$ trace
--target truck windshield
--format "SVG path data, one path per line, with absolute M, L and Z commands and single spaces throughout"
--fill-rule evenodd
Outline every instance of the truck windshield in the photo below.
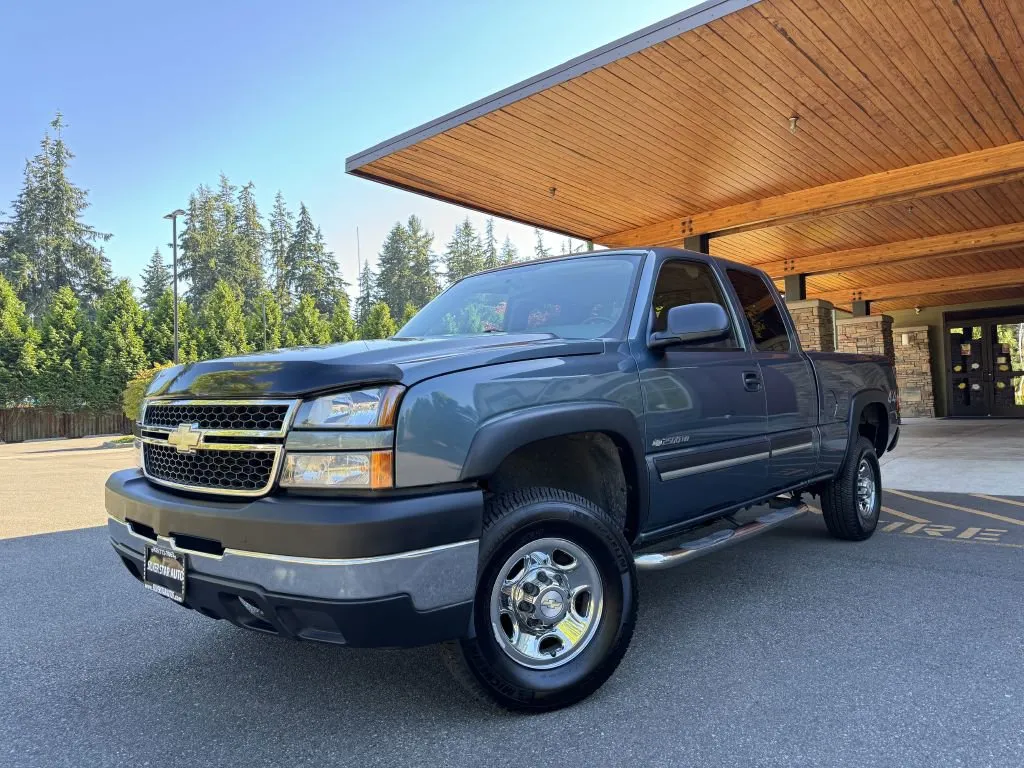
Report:
M 468 277 L 457 283 L 430 302 L 395 335 L 402 337 L 427 337 L 469 335 L 487 333 L 546 333 L 570 339 L 617 338 L 622 337 L 627 320 L 626 313 L 641 255 L 616 253 L 607 255 L 535 262 Z

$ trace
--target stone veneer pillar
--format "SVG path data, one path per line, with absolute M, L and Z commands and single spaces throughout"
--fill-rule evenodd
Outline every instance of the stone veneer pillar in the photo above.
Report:
M 835 351 L 834 316 L 834 309 L 832 304 L 826 301 L 817 299 L 787 302 L 787 307 L 792 317 L 803 349 L 808 350 L 831 352 Z
M 935 417 L 934 393 L 929 342 L 929 325 L 894 329 L 893 332 L 896 375 L 900 394 L 901 412 L 902 416 L 923 417 Z
M 892 327 L 893 321 L 890 315 L 870 315 L 863 317 L 844 318 L 837 321 L 838 337 L 838 352 L 849 353 L 883 355 L 895 366 L 895 356 Z

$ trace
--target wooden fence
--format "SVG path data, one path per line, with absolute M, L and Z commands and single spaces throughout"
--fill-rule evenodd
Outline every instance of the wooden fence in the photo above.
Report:
M 65 413 L 45 408 L 24 408 L 0 409 L 0 442 L 20 442 L 26 440 L 46 438 L 72 438 L 93 435 L 118 434 L 131 434 L 133 423 L 120 412 L 111 411 L 105 412 L 84 411 Z

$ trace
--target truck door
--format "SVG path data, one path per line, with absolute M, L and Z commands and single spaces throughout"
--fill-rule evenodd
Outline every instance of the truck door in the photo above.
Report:
M 770 443 L 769 482 L 771 491 L 791 486 L 813 475 L 816 467 L 818 450 L 818 392 L 813 369 L 810 362 L 801 351 L 787 313 L 781 306 L 779 295 L 760 272 L 730 266 L 725 272 L 743 310 L 753 345 L 752 354 L 759 367 L 764 385 L 767 407 L 767 432 Z
M 763 492 L 767 480 L 768 446 L 766 435 L 766 403 L 759 370 L 748 348 L 717 271 L 708 262 L 670 257 L 660 263 L 647 306 L 646 330 L 634 347 L 645 401 L 647 450 L 651 505 L 648 530 L 655 530 L 744 501 Z M 651 333 L 665 330 L 668 310 L 675 305 L 710 301 L 724 306 L 734 321 L 729 337 L 718 341 L 681 344 L 650 350 L 645 343 Z

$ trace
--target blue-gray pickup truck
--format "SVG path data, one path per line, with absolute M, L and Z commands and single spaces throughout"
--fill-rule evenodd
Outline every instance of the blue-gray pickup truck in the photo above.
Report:
M 261 632 L 343 645 L 398 647 L 438 643 L 457 678 L 478 698 L 512 709 L 537 711 L 565 706 L 588 696 L 613 673 L 629 645 L 638 613 L 637 570 L 669 568 L 770 529 L 807 511 L 804 495 L 817 495 L 827 530 L 842 540 L 865 541 L 877 527 L 881 501 L 879 455 L 894 448 L 900 431 L 895 371 L 886 358 L 802 351 L 791 319 L 771 281 L 754 268 L 677 249 L 611 250 L 525 263 L 471 275 L 446 289 L 390 339 L 295 349 L 183 365 L 161 371 L 147 393 L 136 428 L 138 468 L 117 472 L 106 483 L 106 502 L 112 546 L 129 571 L 147 588 L 205 616 Z

